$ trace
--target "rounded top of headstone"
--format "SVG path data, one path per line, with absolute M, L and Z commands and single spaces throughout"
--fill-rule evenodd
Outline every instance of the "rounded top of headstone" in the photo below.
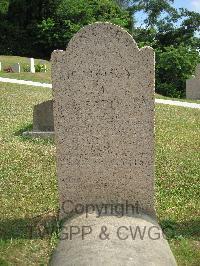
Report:
M 80 43 L 85 44 L 91 44 L 91 42 L 97 45 L 99 44 L 100 45 L 104 43 L 112 42 L 116 40 L 119 42 L 121 41 L 121 44 L 125 47 L 129 45 L 133 45 L 134 47 L 138 49 L 138 47 L 135 41 L 132 37 L 126 30 L 121 27 L 108 22 L 98 22 L 91 24 L 84 27 L 78 32 L 76 33 L 70 41 L 67 48 L 68 49 L 77 45 L 80 45 Z
M 151 47 L 144 47 L 140 49 L 138 48 L 137 44 L 133 38 L 126 30 L 121 27 L 108 22 L 98 22 L 91 24 L 84 27 L 78 32 L 74 35 L 68 44 L 66 50 L 69 54 L 72 53 L 75 55 L 77 51 L 85 53 L 87 51 L 98 50 L 103 52 L 106 48 L 107 51 L 112 51 L 112 52 L 129 50 L 131 54 L 132 53 L 149 54 L 149 53 L 153 54 L 154 52 Z M 58 61 L 65 55 L 65 51 L 57 50 L 52 53 L 52 59 Z

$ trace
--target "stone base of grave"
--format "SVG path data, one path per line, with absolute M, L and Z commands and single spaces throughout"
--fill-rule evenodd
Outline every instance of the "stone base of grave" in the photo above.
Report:
M 104 265 L 111 266 L 124 265 L 147 266 L 151 265 L 158 266 L 173 266 L 177 265 L 168 243 L 164 237 L 161 229 L 157 222 L 148 216 L 144 215 L 140 215 L 132 217 L 126 216 L 119 218 L 115 216 L 102 216 L 98 219 L 95 214 L 90 214 L 87 218 L 83 215 L 71 219 L 66 222 L 63 227 L 60 241 L 50 261 L 50 266 L 68 266 L 66 265 L 97 266 Z M 138 231 L 136 235 L 135 235 L 136 226 L 141 232 L 141 238 Z
M 54 137 L 55 133 L 50 131 L 45 131 L 47 132 L 41 131 L 26 131 L 28 132 L 23 132 L 23 136 L 35 138 L 50 139 L 54 139 Z

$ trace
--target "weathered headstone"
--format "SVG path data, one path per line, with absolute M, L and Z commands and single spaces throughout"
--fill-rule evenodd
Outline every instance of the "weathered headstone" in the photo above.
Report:
M 54 51 L 52 58 L 52 67 L 55 127 L 57 150 L 57 160 L 61 213 L 61 217 L 64 217 L 66 212 L 76 209 L 75 215 L 64 223 L 60 241 L 50 261 L 51 266 L 84 265 L 106 266 L 119 265 L 136 265 L 175 266 L 176 262 L 166 240 L 162 236 L 162 230 L 154 219 L 145 214 L 155 215 L 154 204 L 154 67 L 154 51 L 148 47 L 139 49 L 130 35 L 119 27 L 108 23 L 97 23 L 85 27 L 73 37 L 65 51 Z M 128 213 L 117 219 L 112 212 L 106 211 L 108 206 L 121 206 L 121 212 L 126 201 L 134 206 L 137 201 L 143 212 L 136 215 Z M 144 233 L 144 237 L 131 238 L 130 228 L 135 232 L 136 226 Z M 103 202 L 106 207 L 104 215 L 97 217 L 97 210 L 101 209 Z M 83 213 L 89 205 L 89 217 Z M 151 237 L 150 232 L 156 228 L 155 234 Z
M 65 51 L 54 51 L 52 55 L 53 91 L 55 102 L 54 108 L 55 128 L 57 143 L 57 163 L 61 211 L 61 217 L 65 216 L 62 207 L 69 199 L 74 203 L 88 204 L 115 203 L 123 203 L 127 201 L 133 204 L 137 202 L 144 213 L 154 215 L 154 125 L 154 52 L 152 48 L 148 47 L 140 49 L 130 35 L 119 27 L 108 23 L 96 23 L 84 28 L 73 37 Z
M 34 58 L 30 58 L 29 61 L 30 59 L 30 71 L 31 73 L 35 73 L 35 67 Z
M 13 65 L 12 68 L 13 72 L 18 73 L 20 73 L 21 69 L 20 65 L 21 64 L 17 63 Z
M 186 98 L 191 99 L 197 100 L 200 99 L 200 63 L 196 68 L 195 77 L 191 79 L 187 80 L 186 81 Z
M 2 70 L 2 63 L 0 61 L 0 73 Z
M 53 111 L 53 101 L 51 100 L 43 102 L 42 103 L 34 106 L 33 117 L 33 131 L 54 131 Z
M 23 134 L 24 136 L 39 137 L 46 138 L 50 138 L 54 137 L 54 129 L 53 110 L 53 101 L 51 100 L 47 101 L 46 101 L 34 106 L 33 115 L 33 131 L 24 132 Z

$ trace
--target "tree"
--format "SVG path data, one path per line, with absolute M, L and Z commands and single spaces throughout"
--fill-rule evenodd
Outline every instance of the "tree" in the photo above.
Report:
M 9 0 L 1 0 L 0 3 L 0 16 L 6 14 L 8 10 L 9 2 Z
M 64 49 L 69 41 L 76 32 L 84 26 L 93 23 L 97 21 L 109 21 L 113 23 L 121 26 L 129 30 L 131 29 L 131 17 L 129 13 L 118 6 L 114 1 L 106 0 L 63 0 L 58 6 L 54 16 L 50 18 L 44 19 L 38 24 L 37 39 L 37 46 L 43 47 L 43 53 L 49 55 L 55 49 Z
M 109 21 L 122 26 L 129 30 L 131 27 L 131 17 L 128 12 L 117 5 L 114 0 L 8 0 L 9 4 L 7 12 L 3 20 L 0 21 L 0 49 L 3 54 L 15 54 L 45 58 L 49 58 L 53 49 L 64 49 L 73 35 L 83 26 L 96 21 Z
M 143 11 L 147 17 L 144 21 L 145 27 L 139 28 L 134 28 L 133 32 L 133 36 L 141 48 L 142 46 L 149 45 L 155 49 L 156 55 L 156 90 L 157 92 L 167 96 L 182 97 L 185 95 L 185 82 L 194 72 L 195 67 L 200 61 L 200 57 L 199 53 L 200 49 L 200 39 L 196 34 L 200 29 L 200 14 L 196 12 L 192 12 L 182 8 L 178 10 L 173 7 L 173 0 L 133 0 L 125 1 L 121 0 L 117 2 L 121 4 L 127 9 L 131 11 L 134 16 L 137 11 Z
M 64 49 L 71 38 L 79 29 L 88 24 L 98 21 L 109 21 L 125 28 L 131 33 L 140 47 L 147 45 L 151 46 L 155 49 L 156 55 L 156 91 L 165 95 L 180 97 L 184 95 L 185 85 L 185 80 L 193 74 L 196 65 L 199 61 L 200 39 L 196 33 L 200 31 L 200 14 L 183 8 L 178 10 L 173 7 L 174 0 L 1 0 L 0 5 L 0 50 L 2 54 L 10 54 L 48 58 L 54 49 Z M 135 15 L 138 11 L 142 11 L 147 16 L 144 20 L 144 27 L 135 27 Z
M 191 47 L 181 46 L 176 47 L 172 46 L 165 47 L 163 50 L 157 50 L 156 53 L 156 84 L 157 92 L 163 95 L 167 96 L 180 98 L 181 97 L 185 97 L 185 83 L 187 79 L 189 79 L 194 72 L 197 64 L 200 63 L 200 57 L 199 52 L 195 49 Z
M 147 16 L 147 17 L 144 21 L 146 25 L 147 28 L 155 26 L 160 16 L 164 13 L 173 15 L 176 14 L 176 10 L 172 5 L 174 1 L 175 0 L 116 0 L 116 2 L 120 5 L 124 7 L 132 13 L 132 15 L 139 11 L 143 11 Z

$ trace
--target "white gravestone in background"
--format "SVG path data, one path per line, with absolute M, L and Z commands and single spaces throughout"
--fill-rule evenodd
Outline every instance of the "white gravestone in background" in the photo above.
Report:
M 35 67 L 34 62 L 34 58 L 30 58 L 30 71 L 31 73 L 35 73 Z

